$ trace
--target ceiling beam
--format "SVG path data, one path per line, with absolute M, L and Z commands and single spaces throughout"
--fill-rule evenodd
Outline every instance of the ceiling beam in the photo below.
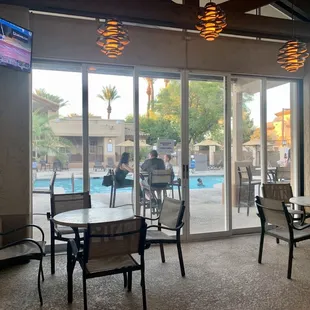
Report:
M 246 0 L 230 0 L 220 4 L 220 7 L 225 11 L 234 12 L 245 13 L 261 7 L 269 4 L 275 1 L 273 0 L 250 0 L 252 1 Z
M 114 17 L 126 22 L 136 23 L 184 29 L 194 30 L 197 22 L 197 8 L 186 5 L 181 5 L 171 2 L 152 0 L 143 1 L 135 0 L 131 1 L 125 0 L 82 0 L 78 1 L 74 0 L 0 0 L 0 3 L 22 6 L 25 6 L 32 10 L 51 12 L 56 13 L 90 17 L 97 18 L 105 18 Z M 291 38 L 292 32 L 292 22 L 288 20 L 227 11 L 227 26 L 223 32 L 227 34 L 242 35 L 246 36 L 286 40 Z M 296 33 L 300 39 L 306 42 L 310 42 L 310 23 L 295 21 L 295 27 Z

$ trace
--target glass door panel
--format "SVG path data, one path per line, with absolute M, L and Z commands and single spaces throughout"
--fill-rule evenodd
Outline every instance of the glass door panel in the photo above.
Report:
M 38 225 L 43 228 L 47 242 L 50 243 L 50 227 L 48 221 L 46 221 L 46 213 L 50 211 L 50 195 L 37 193 L 34 191 L 43 189 L 48 190 L 53 171 L 57 171 L 54 187 L 54 193 L 70 193 L 73 191 L 71 175 L 74 173 L 78 178 L 76 185 L 82 190 L 83 179 L 82 168 L 83 149 L 82 144 L 82 79 L 81 66 L 62 63 L 50 63 L 34 63 L 32 73 L 32 154 L 33 202 L 33 223 Z M 36 229 L 32 232 L 36 233 Z
M 232 79 L 232 229 L 256 227 L 260 225 L 259 219 L 256 214 L 255 196 L 260 194 L 261 180 L 261 146 L 260 137 L 261 133 L 260 126 L 260 118 L 262 83 L 260 79 L 233 76 Z
M 115 170 L 119 164 L 122 154 L 126 152 L 129 157 L 127 164 L 133 168 L 134 164 L 134 154 L 133 150 L 134 140 L 133 103 L 133 70 L 131 67 L 109 66 L 98 66 L 92 65 L 88 67 L 88 104 L 89 152 L 88 158 L 89 164 L 90 190 L 92 197 L 92 207 L 110 207 L 111 187 L 102 186 L 103 177 L 111 169 Z M 123 205 L 132 204 L 134 200 L 133 177 L 133 173 L 129 172 L 125 177 L 124 180 L 120 181 L 120 187 L 116 191 L 114 206 L 116 207 Z
M 156 150 L 159 158 L 164 161 L 166 169 L 172 169 L 173 173 L 173 181 L 169 186 L 166 196 L 180 199 L 179 192 L 181 192 L 181 187 L 179 182 L 181 177 L 181 168 L 182 164 L 181 157 L 181 89 L 180 74 L 171 72 L 161 71 L 154 69 L 141 69 L 139 71 L 139 138 L 140 149 L 139 160 L 141 166 L 148 157 L 151 150 Z M 146 209 L 146 216 L 150 217 L 150 209 Z M 140 213 L 143 214 L 143 208 Z M 143 183 L 140 184 L 143 188 Z
M 203 233 L 225 231 L 225 225 L 224 184 L 224 93 L 224 77 L 189 74 L 189 100 L 188 113 L 189 123 L 187 147 L 189 154 L 189 192 L 190 214 L 190 235 Z
M 269 183 L 278 181 L 285 182 L 290 182 L 293 187 L 295 186 L 294 178 L 297 172 L 295 174 L 293 161 L 295 157 L 292 146 L 293 142 L 292 131 L 293 115 L 294 111 L 292 108 L 293 105 L 297 105 L 296 83 L 283 80 L 268 80 L 267 81 L 267 148 L 268 178 Z M 277 171 L 282 169 L 282 172 Z

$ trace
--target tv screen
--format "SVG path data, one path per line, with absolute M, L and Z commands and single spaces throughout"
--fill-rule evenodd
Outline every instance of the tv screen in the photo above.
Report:
M 8 21 L 4 19 L 0 18 L 0 65 L 5 66 L 19 70 L 27 72 L 31 72 L 32 48 L 32 40 L 33 36 L 32 32 Z

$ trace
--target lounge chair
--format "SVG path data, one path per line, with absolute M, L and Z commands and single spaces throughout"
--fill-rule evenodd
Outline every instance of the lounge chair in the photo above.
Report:
M 105 169 L 102 163 L 103 162 L 97 161 L 95 161 L 95 163 L 93 167 L 93 170 L 97 171 L 98 170 L 96 169 L 101 170 L 105 171 Z

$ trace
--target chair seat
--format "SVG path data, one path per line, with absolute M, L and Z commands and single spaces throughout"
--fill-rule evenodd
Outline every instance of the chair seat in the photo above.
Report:
M 55 227 L 56 232 L 59 236 L 66 235 L 74 235 L 74 232 L 72 228 L 65 226 L 57 225 L 56 229 Z M 86 230 L 83 228 L 78 228 L 79 233 L 82 233 Z
M 169 241 L 173 241 L 177 239 L 176 238 L 174 235 L 172 236 L 167 235 L 167 234 L 162 231 L 154 230 L 147 230 L 146 241 L 149 242 Z
M 27 256 L 32 256 L 37 254 L 39 255 L 41 254 L 40 250 L 36 244 L 32 242 L 28 241 L 23 242 L 23 243 L 11 246 L 8 247 L 0 250 L 0 261 L 2 261 L 15 258 Z M 41 247 L 43 251 L 44 254 L 45 252 L 45 241 L 37 241 L 37 242 Z
M 281 228 L 277 228 L 269 230 L 266 232 L 275 236 L 280 236 L 278 237 L 282 238 L 286 240 L 289 240 L 289 231 L 285 229 Z M 310 228 L 308 228 L 303 230 L 298 230 L 294 229 L 293 231 L 294 235 L 294 240 L 297 239 L 302 239 L 309 236 L 310 239 Z
M 138 265 L 130 255 L 123 255 L 121 256 L 112 256 L 102 257 L 98 259 L 93 259 L 88 261 L 86 265 L 86 269 L 89 274 L 104 272 L 106 272 L 112 270 L 120 269 L 130 267 L 138 266 Z

